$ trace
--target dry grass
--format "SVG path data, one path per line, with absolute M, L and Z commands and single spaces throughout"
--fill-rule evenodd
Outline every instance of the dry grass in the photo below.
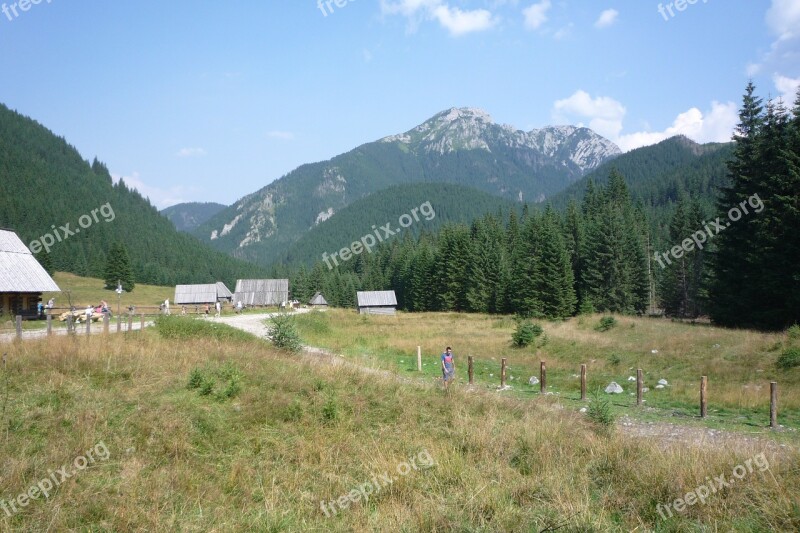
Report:
M 735 466 L 765 450 L 753 443 L 752 448 L 722 449 L 677 448 L 665 451 L 651 443 L 598 435 L 582 416 L 546 402 L 533 402 L 460 387 L 446 394 L 430 384 L 405 381 L 320 360 L 277 353 L 260 341 L 216 339 L 197 335 L 189 339 L 167 340 L 150 331 L 120 336 L 63 338 L 9 345 L 0 398 L 9 397 L 2 415 L 0 499 L 11 499 L 100 441 L 107 445 L 111 457 L 66 481 L 48 500 L 36 500 L 11 518 L 0 511 L 0 529 L 8 531 L 536 531 L 551 527 L 563 531 L 689 530 L 702 524 L 710 530 L 790 530 L 800 527 L 797 488 L 800 484 L 799 453 L 767 454 L 771 469 L 750 474 L 736 486 L 664 523 L 654 508 L 686 493 L 711 476 L 730 473 Z M 436 463 L 433 468 L 408 473 L 370 498 L 326 519 L 319 501 L 336 499 L 425 449 Z M 213 372 L 233 366 L 243 375 L 242 393 L 231 401 L 205 397 L 185 386 L 194 367 Z M 465 332 L 481 320 L 467 317 Z

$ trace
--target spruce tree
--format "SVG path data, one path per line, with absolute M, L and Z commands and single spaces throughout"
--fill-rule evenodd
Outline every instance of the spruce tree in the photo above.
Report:
M 105 288 L 112 290 L 117 288 L 117 284 L 121 283 L 123 290 L 130 293 L 135 287 L 131 265 L 126 247 L 121 242 L 117 242 L 112 245 L 107 256 L 105 272 Z

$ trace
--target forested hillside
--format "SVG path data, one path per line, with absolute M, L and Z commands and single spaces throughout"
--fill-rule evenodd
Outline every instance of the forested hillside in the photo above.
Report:
M 114 184 L 106 166 L 96 160 L 91 164 L 83 160 L 77 150 L 38 123 L 0 104 L 0 225 L 14 230 L 27 245 L 40 238 L 45 243 L 53 241 L 49 251 L 34 249 L 39 260 L 51 268 L 84 276 L 103 277 L 107 254 L 113 243 L 121 242 L 130 256 L 136 282 L 163 285 L 221 280 L 231 283 L 238 277 L 249 277 L 262 272 L 258 267 L 241 262 L 207 247 L 190 235 L 182 234 L 145 199 L 122 182 Z
M 226 207 L 225 205 L 213 202 L 188 202 L 186 203 L 177 204 L 161 210 L 161 214 L 171 220 L 177 229 L 184 232 L 189 232 L 203 223 L 207 221 Z
M 374 193 L 366 198 L 355 202 L 303 235 L 278 262 L 289 264 L 301 263 L 308 266 L 315 261 L 320 261 L 322 253 L 336 251 L 373 232 L 375 226 L 379 227 L 391 222 L 391 230 L 398 230 L 392 239 L 399 239 L 407 232 L 416 237 L 423 232 L 432 233 L 446 223 L 468 223 L 486 213 L 506 213 L 513 208 L 520 210 L 523 205 L 467 187 L 450 184 L 421 183 L 393 187 Z M 422 213 L 405 229 L 400 229 L 399 218 L 425 203 L 430 206 L 431 212 Z

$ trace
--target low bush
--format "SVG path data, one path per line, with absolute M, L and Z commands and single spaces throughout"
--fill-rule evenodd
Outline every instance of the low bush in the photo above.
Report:
M 517 323 L 516 329 L 512 335 L 512 341 L 515 346 L 520 347 L 525 347 L 531 344 L 539 336 L 544 332 L 541 326 L 524 320 L 518 320 Z
M 292 352 L 299 352 L 302 348 L 302 343 L 295 322 L 294 317 L 284 314 L 279 314 L 270 319 L 269 334 L 273 344 L 278 348 Z
M 616 319 L 612 316 L 605 316 L 600 319 L 598 324 L 593 328 L 597 331 L 602 332 L 608 331 L 617 325 Z
M 789 348 L 783 352 L 777 361 L 777 366 L 783 370 L 787 370 L 796 367 L 800 367 L 800 348 Z

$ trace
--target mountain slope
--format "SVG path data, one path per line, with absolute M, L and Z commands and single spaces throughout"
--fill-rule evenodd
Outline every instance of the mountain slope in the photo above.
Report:
M 103 277 L 106 254 L 113 242 L 120 241 L 127 247 L 137 282 L 165 285 L 221 280 L 231 284 L 237 277 L 249 277 L 264 271 L 254 265 L 245 264 L 209 248 L 190 235 L 181 233 L 144 198 L 121 182 L 114 184 L 107 168 L 96 160 L 91 165 L 82 159 L 76 149 L 38 123 L 0 104 L 0 225 L 15 230 L 26 244 L 48 235 L 53 242 L 48 257 L 54 269 L 84 276 Z M 36 256 L 43 261 L 42 251 Z
M 270 263 L 280 256 L 303 234 L 351 203 L 390 186 L 418 182 L 453 183 L 470 187 L 515 201 L 542 201 L 620 153 L 616 145 L 585 128 L 566 126 L 523 132 L 508 126 L 495 124 L 485 112 L 472 109 L 451 109 L 437 115 L 410 131 L 363 145 L 328 161 L 304 165 L 264 188 L 243 198 L 192 232 L 219 250 L 262 263 Z
M 161 214 L 169 219 L 179 231 L 189 232 L 208 220 L 228 206 L 222 204 L 211 202 L 199 203 L 201 202 L 188 202 L 174 205 L 161 210 Z
M 306 233 L 280 258 L 279 262 L 308 264 L 321 260 L 323 253 L 332 254 L 369 234 L 387 223 L 391 223 L 391 229 L 397 233 L 389 239 L 399 239 L 406 233 L 416 236 L 421 232 L 435 232 L 446 222 L 467 223 L 485 214 L 501 212 L 505 214 L 520 204 L 461 185 L 423 183 L 396 186 L 380 191 L 347 206 L 327 220 Z M 401 221 L 408 229 L 400 229 L 400 217 L 407 214 L 412 215 L 412 210 L 423 205 L 427 204 L 416 212 L 417 216 Z M 384 232 L 380 230 L 379 235 L 383 236 Z

